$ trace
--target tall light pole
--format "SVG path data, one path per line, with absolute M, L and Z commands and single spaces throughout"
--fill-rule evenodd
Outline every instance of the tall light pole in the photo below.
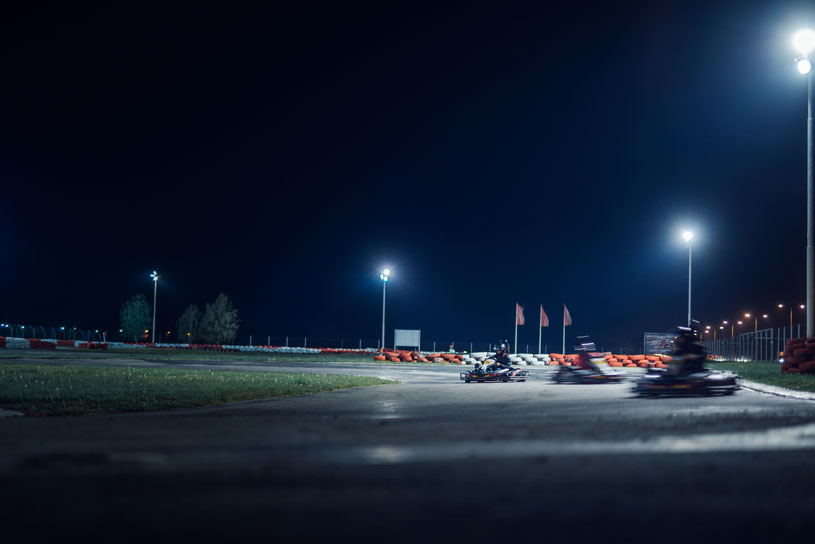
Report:
M 815 243 L 813 239 L 813 70 L 812 53 L 815 48 L 815 32 L 811 29 L 805 29 L 796 33 L 793 39 L 794 46 L 800 55 L 795 59 L 799 72 L 803 75 L 807 75 L 808 85 L 807 143 L 807 253 L 806 336 L 811 337 L 815 336 Z
M 688 285 L 688 313 L 687 326 L 691 329 L 691 310 L 692 288 L 692 245 L 693 233 L 690 231 L 685 231 L 683 234 L 683 238 L 689 250 L 689 262 Z
M 157 290 L 157 286 L 159 278 L 158 273 L 154 270 L 150 275 L 154 282 L 154 302 L 153 307 L 154 311 L 153 313 L 152 336 L 152 343 L 155 343 L 156 318 L 156 312 Z
M 385 347 L 385 318 L 386 296 L 386 286 L 389 280 L 390 275 L 391 271 L 387 267 L 381 271 L 380 277 L 383 287 L 382 312 L 382 323 L 381 346 L 381 350 L 384 351 Z

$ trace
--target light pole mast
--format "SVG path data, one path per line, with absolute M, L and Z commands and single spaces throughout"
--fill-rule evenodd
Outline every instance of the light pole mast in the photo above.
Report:
M 381 342 L 381 349 L 384 353 L 385 345 L 385 319 L 386 297 L 386 286 L 389 279 L 390 274 L 390 270 L 386 268 L 381 272 L 380 277 L 382 281 L 383 288 L 382 311 L 382 319 Z
M 154 282 L 154 296 L 153 313 L 152 336 L 152 343 L 155 343 L 156 314 L 157 289 L 159 277 L 158 273 L 154 270 L 150 276 Z
M 689 261 L 688 284 L 688 309 L 687 326 L 691 329 L 691 311 L 692 289 L 692 242 L 693 234 L 690 230 L 683 233 L 683 237 L 689 249 Z
M 795 34 L 793 41 L 795 47 L 801 55 L 795 59 L 800 74 L 807 75 L 808 85 L 807 142 L 807 252 L 806 259 L 807 263 L 806 324 L 806 337 L 815 337 L 815 242 L 813 238 L 813 88 L 813 79 L 811 54 L 815 48 L 815 32 L 811 29 L 804 29 Z

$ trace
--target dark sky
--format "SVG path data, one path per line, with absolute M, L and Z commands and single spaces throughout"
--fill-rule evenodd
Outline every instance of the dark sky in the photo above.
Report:
M 377 339 L 381 324 L 381 265 L 394 269 L 388 293 L 388 328 L 421 328 L 425 340 L 492 341 L 513 336 L 514 302 L 526 307 L 528 324 L 520 329 L 520 344 L 537 343 L 537 306 L 543 303 L 554 325 L 544 332 L 544 344 L 560 344 L 561 304 L 567 303 L 575 320 L 567 335 L 590 334 L 602 345 L 637 346 L 645 330 L 666 330 L 687 320 L 687 253 L 679 234 L 687 225 L 698 233 L 694 249 L 694 316 L 707 324 L 750 311 L 771 312 L 777 303 L 803 302 L 805 286 L 806 79 L 794 69 L 791 34 L 815 21 L 813 2 L 674 2 L 633 3 L 455 2 L 295 2 L 261 8 L 135 3 L 85 9 L 60 2 L 5 10 L 0 18 L 2 118 L 0 122 L 0 320 L 42 325 L 59 324 L 115 330 L 122 301 L 139 292 L 152 299 L 151 269 L 159 269 L 159 328 L 170 329 L 186 304 L 211 302 L 222 290 L 233 299 L 243 318 L 242 334 Z

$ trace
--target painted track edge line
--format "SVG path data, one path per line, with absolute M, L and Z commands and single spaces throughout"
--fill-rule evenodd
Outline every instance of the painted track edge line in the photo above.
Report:
M 742 379 L 740 379 L 739 382 L 740 386 L 746 389 L 761 393 L 799 400 L 806 400 L 815 401 L 815 392 L 811 392 L 797 391 L 776 386 L 769 385 Z

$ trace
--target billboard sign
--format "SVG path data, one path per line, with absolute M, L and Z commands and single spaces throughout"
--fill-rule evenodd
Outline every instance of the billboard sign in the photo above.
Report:
M 671 354 L 673 351 L 673 342 L 676 337 L 675 333 L 660 333 L 644 332 L 643 351 L 644 355 L 665 354 Z
M 409 347 L 414 348 L 418 351 L 421 345 L 421 330 L 409 330 L 395 329 L 394 334 L 394 348 L 401 347 Z

